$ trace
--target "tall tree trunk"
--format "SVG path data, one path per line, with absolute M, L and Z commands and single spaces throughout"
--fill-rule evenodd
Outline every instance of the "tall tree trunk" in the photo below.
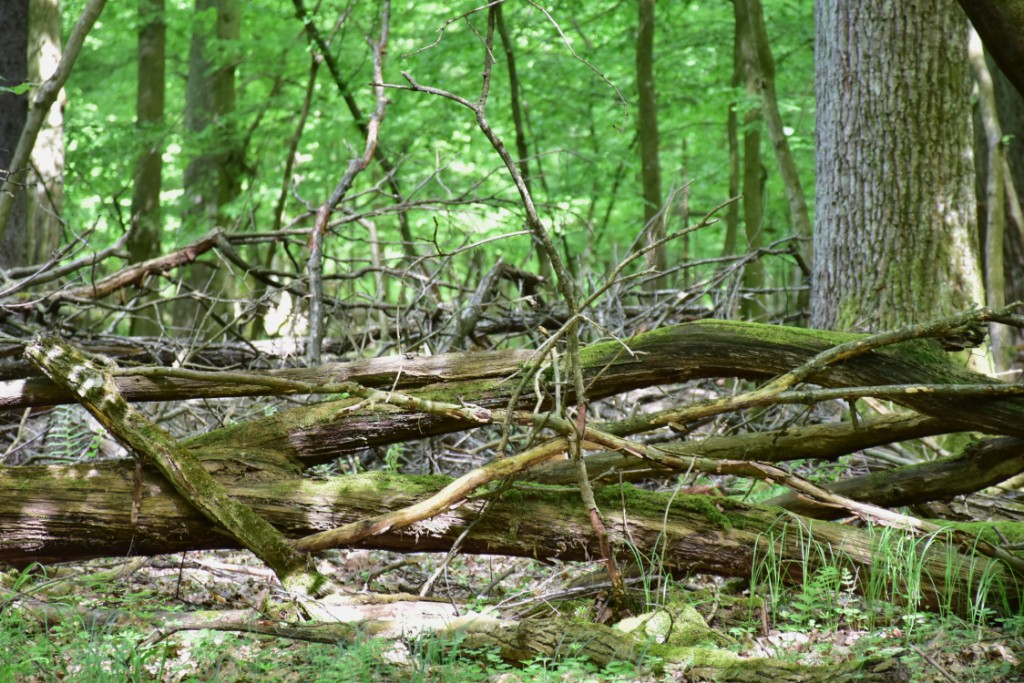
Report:
M 1005 174 L 1006 229 L 1004 247 L 1004 272 L 1006 288 L 1005 298 L 1011 301 L 1024 300 L 1024 218 L 1021 214 L 1021 193 L 1024 189 L 1024 96 L 1018 92 L 998 67 L 990 64 L 993 80 L 998 116 L 1004 138 L 1006 167 Z M 1015 336 L 1019 341 L 1021 336 L 1018 330 Z
M 764 172 L 761 159 L 761 135 L 762 107 L 758 104 L 748 106 L 743 116 L 743 150 L 742 183 L 744 226 L 748 253 L 754 253 L 763 246 L 763 202 Z M 733 85 L 743 83 L 748 96 L 759 96 L 760 82 L 757 52 L 746 2 L 733 2 L 735 23 Z M 757 293 L 765 287 L 765 268 L 760 258 L 747 263 L 743 273 L 743 285 L 747 292 L 740 303 L 740 314 L 745 319 L 755 319 L 763 316 L 766 311 L 763 302 L 764 296 Z
M 0 43 L 0 86 L 15 88 L 28 82 L 29 0 L 0 0 L 0 35 L 4 36 Z M 12 159 L 27 119 L 28 107 L 28 93 L 15 94 L 8 91 L 0 91 L 0 170 L 4 177 L 11 173 L 11 180 L 24 182 L 25 177 L 22 170 L 11 168 Z M 26 239 L 27 203 L 25 193 L 16 191 L 14 203 L 6 226 L 0 225 L 0 268 L 24 264 L 23 259 L 19 257 Z
M 240 179 L 243 150 L 239 149 L 236 128 L 230 121 L 235 102 L 235 64 L 230 61 L 214 62 L 212 55 L 218 52 L 216 44 L 237 39 L 240 35 L 241 7 L 237 0 L 196 0 L 196 18 L 190 47 L 185 116 L 187 130 L 195 137 L 213 127 L 212 135 L 206 136 L 208 148 L 196 148 L 184 175 L 184 202 L 183 219 L 187 228 L 208 230 L 224 221 L 223 207 L 236 198 L 240 191 Z M 201 307 L 198 303 L 186 301 L 176 306 L 175 317 L 178 324 L 190 330 L 197 324 L 206 324 L 209 329 L 218 329 L 223 322 L 215 319 L 223 312 L 219 306 Z M 230 294 L 232 282 L 223 269 L 212 272 L 194 266 L 188 273 L 188 285 L 195 290 L 204 291 L 213 290 L 216 295 Z
M 0 225 L 0 268 L 44 262 L 58 246 L 62 233 L 61 213 L 64 163 L 63 124 L 64 95 L 62 91 L 46 114 L 32 150 L 29 164 L 19 169 L 11 168 L 12 158 L 28 119 L 29 94 L 0 93 L 0 166 L 16 184 L 14 201 L 6 231 Z M 4 0 L 0 6 L 0 84 L 12 88 L 28 83 L 39 85 L 56 71 L 62 52 L 59 2 L 30 2 L 26 0 Z
M 975 136 L 978 178 L 984 182 L 979 197 L 984 197 L 984 201 L 979 200 L 979 225 L 982 237 L 981 241 L 985 290 L 988 306 L 999 309 L 1005 305 L 1005 279 L 1004 256 L 1006 215 L 1005 204 L 1006 160 L 992 77 L 980 37 L 972 27 L 969 33 L 969 57 L 977 89 L 977 110 Z M 994 368 L 998 373 L 1007 371 L 1016 353 L 1011 344 L 1012 336 L 1010 329 L 1003 325 L 993 324 L 989 328 Z
M 816 4 L 816 70 L 817 126 L 814 290 L 812 294 L 812 324 L 818 327 L 857 329 L 891 327 L 926 320 L 985 300 L 978 258 L 977 228 L 970 121 L 970 91 L 965 19 L 953 0 L 911 4 L 868 0 L 856 3 L 837 3 L 820 0 Z
M 41 263 L 49 259 L 60 243 L 63 230 L 62 213 L 65 154 L 63 136 L 64 112 L 66 97 L 63 89 L 49 109 L 32 150 L 31 161 L 32 167 L 28 176 L 25 251 L 23 255 L 24 263 Z M 28 71 L 29 81 L 38 84 L 51 77 L 57 69 L 62 55 L 61 22 L 61 7 L 59 1 L 46 2 L 30 1 Z
M 642 243 L 645 247 L 664 238 L 666 217 L 661 210 L 662 202 L 661 173 L 659 155 L 659 138 L 657 116 L 657 104 L 653 66 L 653 53 L 655 22 L 655 0 L 638 0 L 639 18 L 636 53 L 638 101 L 638 131 L 640 147 L 642 186 L 644 206 L 644 239 Z M 647 264 L 661 274 L 667 267 L 666 245 L 662 244 L 647 254 Z M 664 276 L 649 281 L 650 288 L 657 289 L 667 286 Z
M 498 4 L 495 8 L 496 25 L 506 57 L 506 62 L 508 70 L 510 99 L 510 108 L 515 131 L 515 140 L 517 156 L 517 163 L 527 188 L 532 194 L 533 190 L 528 160 L 529 154 L 522 108 L 520 100 L 521 83 L 518 77 L 515 56 L 514 45 L 503 17 L 502 5 Z M 549 279 L 551 275 L 551 267 L 550 260 L 547 254 L 538 244 L 536 251 L 540 275 Z
M 740 155 L 738 137 L 738 126 L 737 102 L 730 102 L 727 114 L 726 131 L 728 151 L 729 167 L 728 194 L 729 198 L 740 197 Z M 728 206 L 725 220 L 726 230 L 723 241 L 722 256 L 734 256 L 737 252 L 739 226 L 740 204 L 735 200 Z M 734 70 L 733 86 L 738 85 L 736 71 Z
M 735 0 L 734 5 L 744 5 L 746 19 L 750 26 L 750 35 L 753 41 L 757 88 L 762 100 L 766 128 L 773 147 L 786 194 L 792 228 L 802 240 L 799 249 L 805 263 L 811 263 L 811 242 L 812 232 L 808 207 L 799 174 L 786 136 L 778 103 L 775 81 L 775 63 L 770 47 L 761 0 Z M 800 295 L 798 305 L 801 310 L 809 308 L 809 293 L 804 289 Z M 797 284 L 806 284 L 806 279 L 801 270 L 796 269 Z
M 138 39 L 137 122 L 143 142 L 138 161 L 133 191 L 131 211 L 133 230 L 127 246 L 132 262 L 141 262 L 160 254 L 162 231 L 160 196 L 162 176 L 162 127 L 165 105 L 165 45 L 164 0 L 139 0 L 138 8 L 139 30 Z M 151 335 L 160 332 L 159 307 L 151 313 L 131 319 L 131 335 Z

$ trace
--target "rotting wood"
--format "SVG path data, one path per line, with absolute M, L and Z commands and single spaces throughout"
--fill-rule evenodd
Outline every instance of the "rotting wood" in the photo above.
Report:
M 114 385 L 109 367 L 104 368 L 58 339 L 43 338 L 28 346 L 25 353 L 53 380 L 76 394 L 81 404 L 116 438 L 146 463 L 155 466 L 177 492 L 206 517 L 267 563 L 286 587 L 314 592 L 322 581 L 307 569 L 304 557 L 288 544 L 282 535 L 249 507 L 230 497 L 220 483 L 209 474 L 194 454 L 136 409 L 127 404 Z M 137 491 L 134 486 L 132 502 L 127 507 L 131 512 L 133 526 L 137 521 Z
M 34 561 L 46 563 L 131 554 L 156 554 L 188 550 L 239 547 L 153 473 L 143 473 L 143 499 L 136 527 L 130 524 L 132 477 L 130 462 L 87 466 L 0 468 L 0 561 L 20 568 Z M 758 552 L 772 552 L 784 563 L 789 579 L 799 580 L 801 566 L 814 570 L 814 558 L 805 563 L 808 543 L 821 544 L 863 577 L 886 568 L 876 564 L 874 535 L 868 530 L 803 518 L 777 509 L 753 506 L 719 498 L 654 493 L 628 487 L 597 488 L 598 502 L 609 512 L 607 522 L 613 547 L 622 562 L 634 558 L 633 552 L 662 557 L 661 570 L 681 577 L 698 572 L 749 577 Z M 323 481 L 295 478 L 266 482 L 223 482 L 229 493 L 292 539 L 412 504 L 441 490 L 451 479 L 367 473 Z M 580 561 L 593 560 L 599 553 L 577 494 L 525 490 L 508 493 L 475 523 L 462 545 L 463 552 Z M 941 595 L 949 596 L 959 610 L 966 609 L 978 576 L 991 571 L 992 587 L 1016 601 L 1020 588 L 1003 566 L 984 557 L 967 557 L 939 537 L 927 544 L 920 561 L 930 578 L 923 583 L 924 607 L 937 607 Z M 423 522 L 363 539 L 357 547 L 409 551 L 446 551 L 478 516 L 484 501 L 469 502 Z
M 783 375 L 837 344 L 866 336 L 731 321 L 703 320 L 651 331 L 627 340 L 591 344 L 580 353 L 589 400 L 595 400 L 638 388 L 704 378 L 732 377 L 761 378 Z M 516 383 L 508 381 L 530 357 L 527 351 L 450 354 L 428 358 L 400 356 L 306 369 L 290 369 L 267 374 L 310 383 L 353 381 L 369 386 L 386 386 L 405 391 L 418 387 L 425 397 L 449 394 L 489 407 L 504 407 Z M 847 387 L 913 384 L 969 384 L 998 386 L 1004 384 L 958 366 L 934 341 L 919 338 L 835 363 L 808 377 L 807 381 L 827 387 Z M 950 431 L 972 429 L 1024 437 L 1024 398 L 945 395 L 940 392 L 917 391 L 892 399 L 917 412 L 946 420 Z M 118 388 L 129 401 L 288 393 L 268 386 L 218 383 L 216 372 L 209 375 L 204 389 L 196 379 L 176 381 L 171 377 L 119 376 Z M 19 408 L 71 401 L 37 379 L 0 384 L 0 408 Z M 426 435 L 444 433 L 428 418 L 407 436 L 414 439 L 419 427 L 426 427 Z M 543 391 L 553 390 L 549 371 L 544 374 Z M 523 408 L 537 399 L 533 394 L 521 397 Z M 288 411 L 283 411 L 277 419 L 286 420 Z M 325 433 L 319 436 L 332 440 L 333 434 Z

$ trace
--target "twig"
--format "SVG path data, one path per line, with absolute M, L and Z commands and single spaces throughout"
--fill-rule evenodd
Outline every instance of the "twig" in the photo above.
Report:
M 309 338 L 307 357 L 310 365 L 320 364 L 321 348 L 325 328 L 320 303 L 322 292 L 322 244 L 331 211 L 341 202 L 353 184 L 355 177 L 367 167 L 373 158 L 377 147 L 379 129 L 385 114 L 387 102 L 383 86 L 379 85 L 382 81 L 383 56 L 386 50 L 389 34 L 390 0 L 385 0 L 381 14 L 381 30 L 379 40 L 371 45 L 373 55 L 376 107 L 365 127 L 366 144 L 363 155 L 350 160 L 345 172 L 328 199 L 319 208 L 314 228 L 310 236 L 307 268 L 310 283 Z

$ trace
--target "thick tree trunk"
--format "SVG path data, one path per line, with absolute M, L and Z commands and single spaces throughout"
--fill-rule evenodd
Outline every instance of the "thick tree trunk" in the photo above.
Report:
M 162 478 L 144 471 L 139 485 L 142 494 L 133 526 L 133 474 L 130 462 L 57 468 L 25 467 L 0 469 L 0 561 L 19 567 L 35 562 L 59 562 L 96 557 L 238 547 L 236 543 L 175 493 Z M 814 570 L 814 553 L 808 554 L 808 544 L 820 544 L 848 562 L 859 577 L 888 570 L 875 563 L 875 540 L 871 531 L 779 513 L 778 508 L 759 508 L 721 498 L 654 493 L 628 487 L 611 486 L 595 491 L 598 504 L 608 512 L 605 520 L 612 546 L 621 561 L 632 561 L 637 555 L 662 557 L 662 571 L 681 577 L 693 572 L 749 577 L 759 553 L 773 553 L 787 569 L 790 579 L 799 580 L 803 568 Z M 446 551 L 473 524 L 462 546 L 463 552 L 533 557 L 544 560 L 589 561 L 602 555 L 577 492 L 555 494 L 521 490 L 504 497 L 483 514 L 484 501 L 469 502 L 420 523 L 367 538 L 358 546 L 401 551 Z M 451 480 L 446 478 L 369 473 L 324 480 L 282 478 L 265 482 L 230 474 L 225 467 L 215 473 L 233 497 L 293 539 L 406 506 L 437 492 Z M 1018 593 L 1001 565 L 982 557 L 968 558 L 937 540 L 921 550 L 920 559 L 931 580 L 922 582 L 924 604 L 934 607 L 946 598 L 963 609 L 972 597 L 971 578 L 991 573 L 992 581 L 1014 599 Z
M 816 59 L 817 137 L 814 286 L 811 324 L 824 329 L 878 329 L 924 320 L 985 301 L 978 259 L 969 102 L 970 89 L 964 16 L 952 0 L 928 3 L 894 4 L 876 0 L 854 3 L 820 1 L 816 3 Z

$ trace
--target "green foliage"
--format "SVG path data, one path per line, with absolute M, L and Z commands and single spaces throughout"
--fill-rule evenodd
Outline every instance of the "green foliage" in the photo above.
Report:
M 77 462 L 94 458 L 98 454 L 102 439 L 102 431 L 92 431 L 87 420 L 83 420 L 84 409 L 76 405 L 63 405 L 54 407 L 48 434 L 48 459 L 54 461 Z
M 506 4 L 505 17 L 515 48 L 536 194 L 544 219 L 572 259 L 601 266 L 622 255 L 641 229 L 638 152 L 635 146 L 635 7 L 628 3 L 597 5 L 570 1 L 557 7 L 550 18 L 530 3 Z M 167 109 L 164 126 L 140 131 L 134 123 L 136 20 L 134 4 L 110 3 L 88 39 L 67 86 L 67 218 L 77 232 L 95 226 L 94 243 L 107 245 L 127 228 L 136 156 L 146 143 L 160 142 L 164 150 L 164 230 L 166 246 L 185 243 L 214 226 L 184 224 L 181 192 L 184 169 L 197 152 L 216 152 L 214 132 L 187 133 L 183 119 L 185 78 L 191 28 L 196 20 L 191 3 L 179 1 L 167 5 Z M 269 230 L 283 181 L 294 181 L 284 223 L 325 199 L 350 159 L 363 150 L 363 139 L 325 65 L 319 68 L 310 116 L 297 151 L 292 178 L 281 178 L 309 77 L 310 50 L 290 4 L 262 0 L 243 4 L 242 39 L 218 45 L 217 62 L 238 64 L 236 111 L 216 125 L 248 134 L 242 195 L 225 211 L 233 231 Z M 498 158 L 476 128 L 471 112 L 445 99 L 392 89 L 380 147 L 400 165 L 396 176 L 414 200 L 433 200 L 409 216 L 414 236 L 446 251 L 482 238 L 521 228 L 518 199 Z M 688 181 L 690 212 L 698 216 L 723 200 L 727 191 L 725 117 L 730 103 L 746 97 L 732 88 L 732 11 L 728 3 L 673 3 L 658 7 L 655 63 L 666 192 Z M 394 6 L 384 81 L 401 85 L 406 70 L 420 82 L 476 100 L 479 91 L 486 12 L 471 13 L 463 20 L 446 23 L 472 7 L 438 3 L 399 3 Z M 808 3 L 766 2 L 766 16 L 776 56 L 782 113 L 808 190 L 813 161 L 812 27 Z M 371 58 L 365 37 L 379 34 L 377 4 L 355 2 L 330 44 L 352 95 L 365 116 L 373 109 Z M 487 115 L 510 149 L 515 149 L 505 54 L 498 50 Z M 789 233 L 788 212 L 778 175 L 771 171 L 766 189 L 768 238 Z M 520 236 L 488 244 L 487 256 L 529 266 L 534 250 L 528 237 Z M 360 225 L 350 224 L 327 246 L 338 259 L 365 252 L 368 236 Z M 349 208 L 385 207 L 390 200 L 370 191 L 383 177 L 373 168 L 358 179 Z M 722 234 L 716 227 L 699 235 L 689 246 L 693 258 L 719 255 Z M 396 218 L 385 214 L 376 219 L 390 258 L 400 255 Z M 325 5 L 313 19 L 325 34 L 339 17 Z M 65 33 L 85 0 L 64 3 Z M 688 219 L 672 214 L 669 230 L 681 228 Z
M 996 565 L 988 562 L 982 570 L 976 552 L 964 552 L 950 530 L 920 536 L 887 526 L 868 528 L 872 539 L 871 562 L 856 569 L 843 552 L 816 543 L 800 524 L 791 524 L 758 539 L 751 582 L 755 593 L 764 597 L 777 618 L 798 629 L 816 628 L 832 631 L 848 624 L 856 628 L 900 624 L 909 632 L 919 623 L 922 605 L 933 586 L 924 558 L 939 552 L 945 573 L 944 584 L 954 588 L 936 596 L 940 617 L 954 619 L 966 603 L 970 623 L 979 625 L 992 622 L 997 613 L 1012 614 L 1015 610 L 1000 582 L 1007 580 L 997 573 Z M 802 546 L 800 563 L 781 562 L 776 547 L 794 541 Z M 802 579 L 795 589 L 788 588 L 787 576 L 797 575 Z M 989 602 L 994 598 L 1002 602 L 994 606 Z

